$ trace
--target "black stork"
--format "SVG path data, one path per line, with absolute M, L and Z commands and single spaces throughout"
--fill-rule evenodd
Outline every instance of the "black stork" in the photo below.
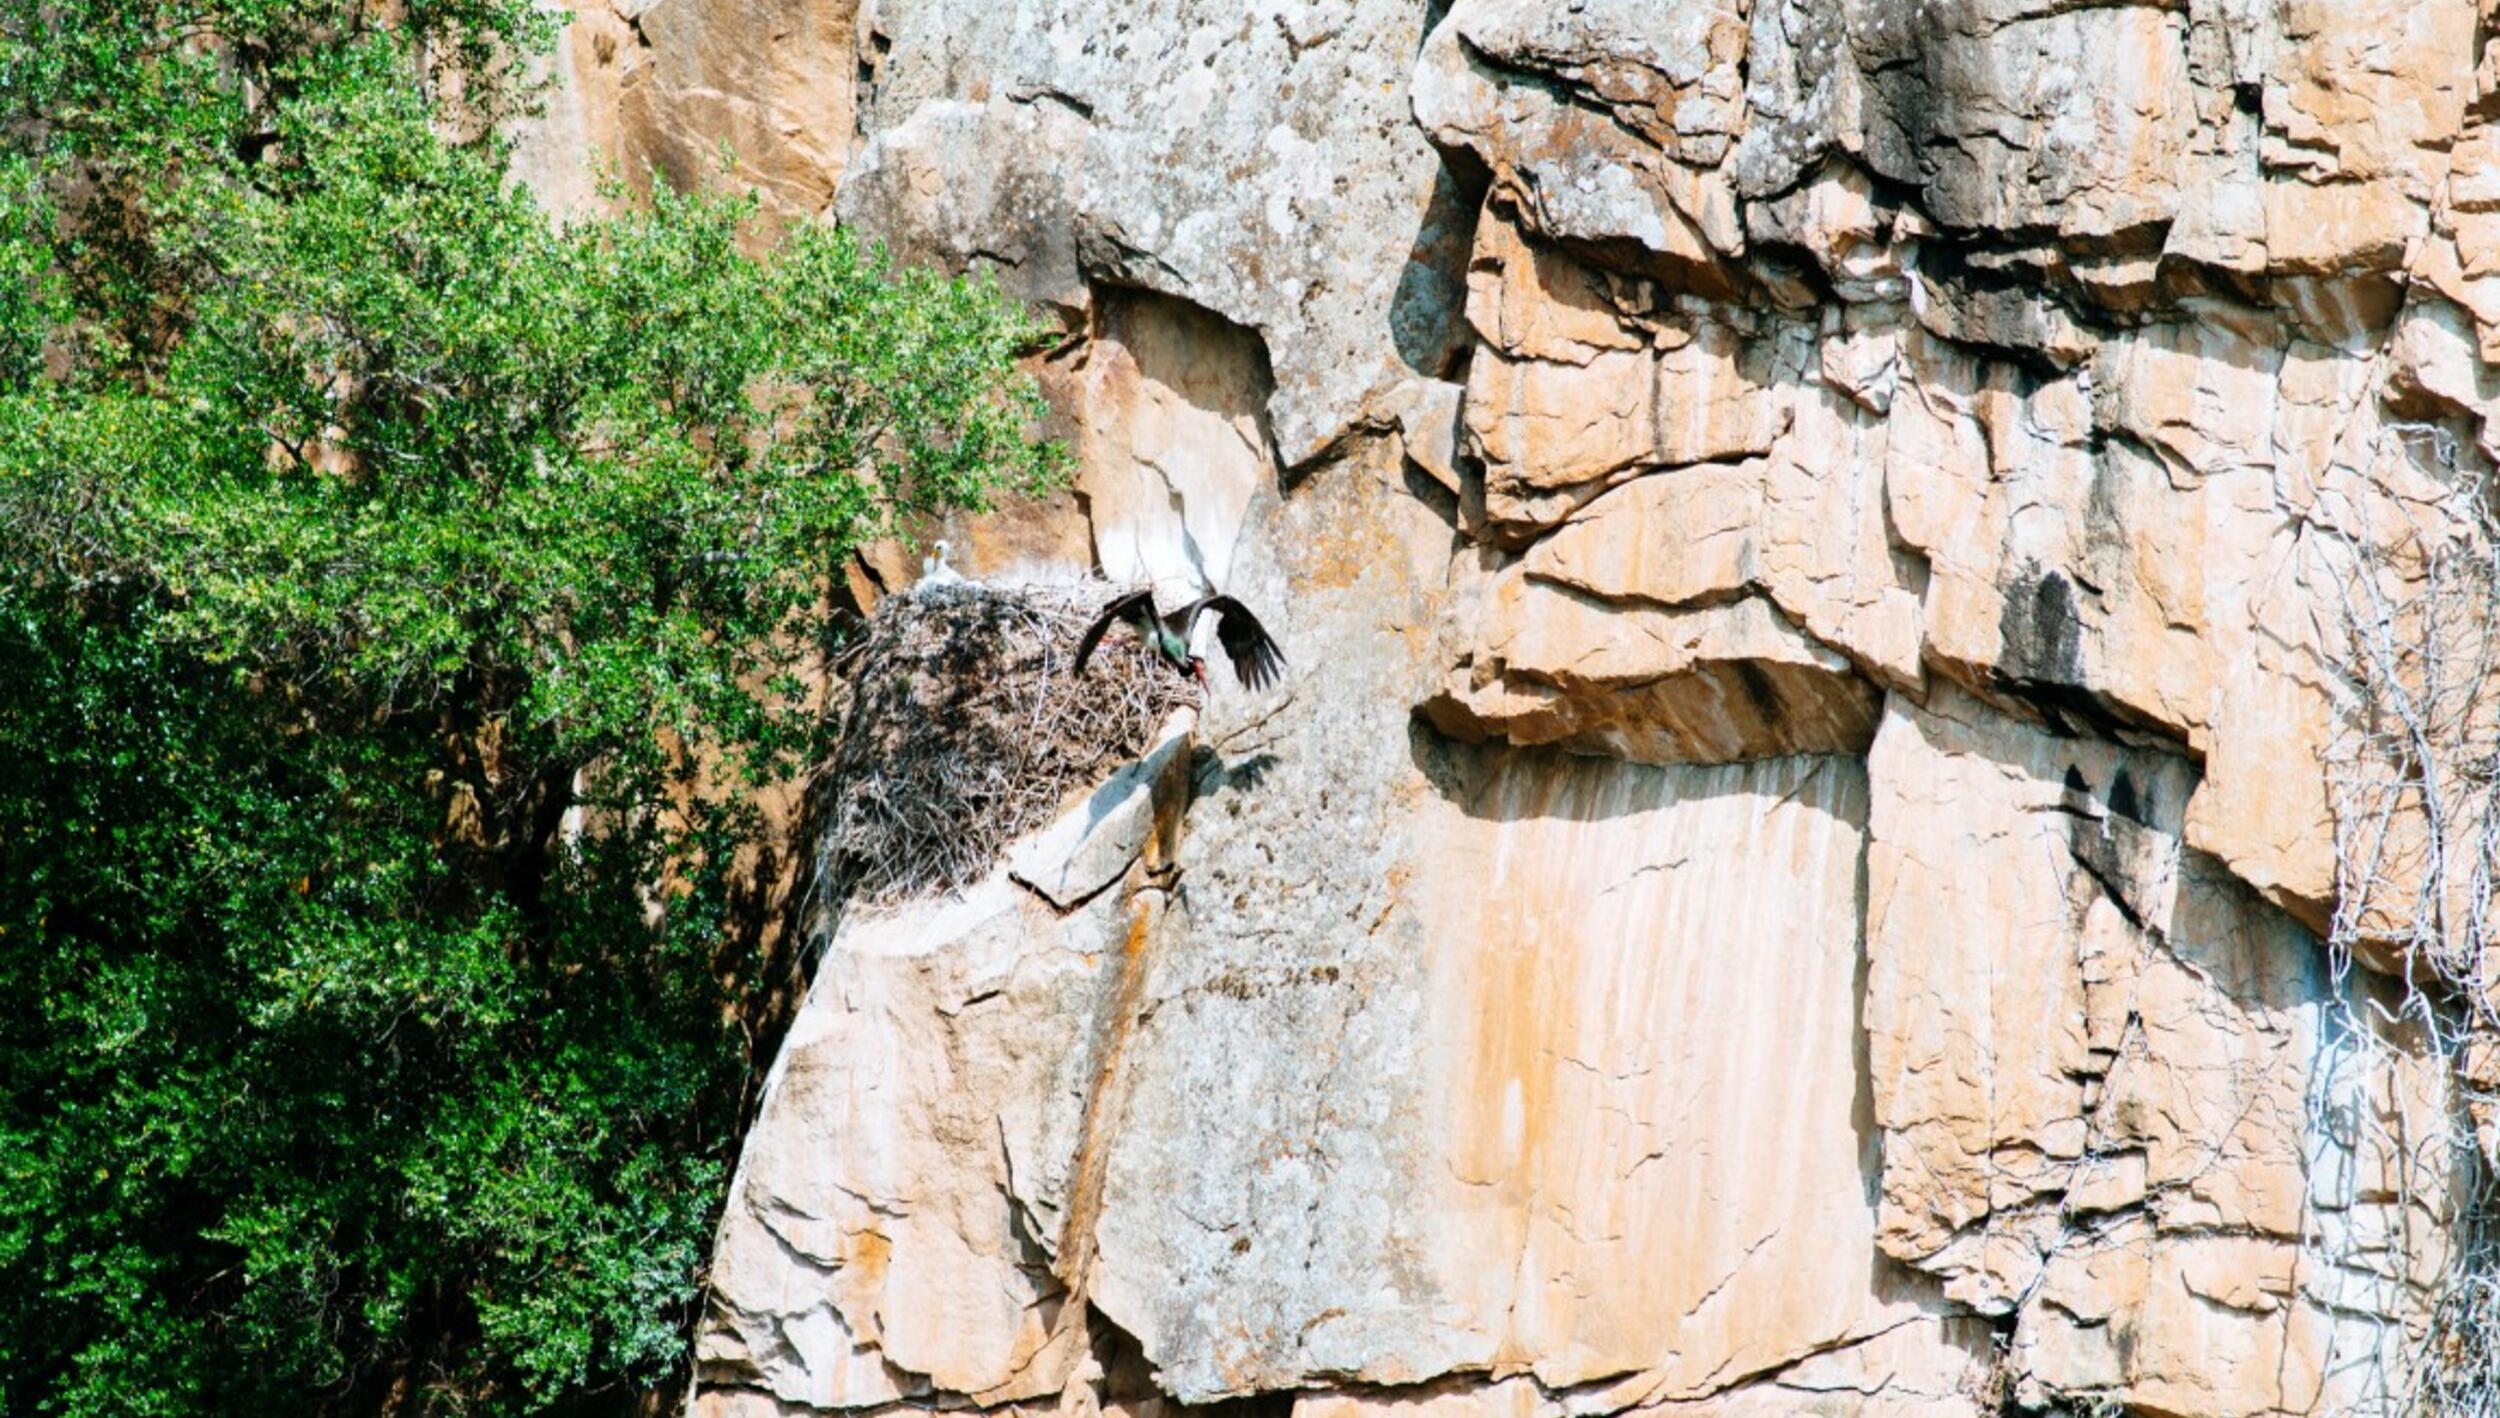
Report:
M 1274 640 L 1247 609 L 1228 595 L 1212 594 L 1193 601 L 1166 616 L 1157 612 L 1150 588 L 1122 596 L 1106 606 L 1085 632 L 1076 651 L 1075 672 L 1082 674 L 1093 651 L 1112 624 L 1126 621 L 1164 662 L 1206 684 L 1203 660 L 1190 652 L 1190 634 L 1200 614 L 1217 615 L 1217 637 L 1241 684 L 1255 692 L 1281 680 L 1286 661 Z

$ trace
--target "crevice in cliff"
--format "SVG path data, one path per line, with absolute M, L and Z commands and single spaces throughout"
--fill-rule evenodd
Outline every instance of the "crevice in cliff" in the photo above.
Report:
M 1077 1145 L 1071 1164 L 1068 1199 L 1052 1265 L 1072 1304 L 1086 1303 L 1098 1223 L 1103 1205 L 1113 1147 L 1126 1105 L 1129 1048 L 1149 1017 L 1147 991 L 1157 933 L 1170 902 L 1168 889 L 1159 884 L 1176 868 L 1183 820 L 1191 800 L 1192 756 L 1182 752 L 1153 785 L 1150 828 L 1141 856 L 1129 872 L 1128 920 L 1115 979 L 1095 1020 L 1092 1074 Z
M 1093 122 L 1096 115 L 1092 105 L 1080 97 L 1054 86 L 1038 85 L 1011 91 L 1007 96 L 1010 102 L 1022 104 L 1052 103 L 1088 123 Z

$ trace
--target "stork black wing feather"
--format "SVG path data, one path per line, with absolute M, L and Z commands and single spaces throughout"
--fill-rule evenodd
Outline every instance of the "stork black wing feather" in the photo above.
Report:
M 1252 613 L 1235 599 L 1224 595 L 1210 595 L 1184 608 L 1179 617 L 1184 636 L 1199 614 L 1211 612 L 1217 615 L 1217 637 L 1241 684 L 1255 692 L 1282 680 L 1286 662 L 1280 648 Z
M 1079 642 L 1073 665 L 1073 673 L 1082 674 L 1092 654 L 1111 625 L 1132 615 L 1141 605 L 1148 616 L 1155 615 L 1151 589 L 1143 589 L 1118 598 L 1109 603 L 1089 626 Z

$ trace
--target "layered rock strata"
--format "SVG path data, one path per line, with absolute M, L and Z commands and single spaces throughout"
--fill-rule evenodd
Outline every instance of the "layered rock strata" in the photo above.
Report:
M 1219 694 L 1165 773 L 1163 833 L 1090 843 L 1099 894 L 1049 900 L 1008 872 L 965 899 L 842 922 L 774 1076 L 722 1229 L 694 1408 L 735 1415 L 996 1404 L 1132 1414 L 1257 1395 L 1321 1418 L 1970 1413 L 2058 1409 L 2230 1415 L 2377 1411 L 2404 1391 L 2480 1165 L 2406 987 L 2324 948 L 2339 879 L 2328 764 L 2355 708 L 2348 609 L 2357 577 L 2403 593 L 2400 541 L 2489 469 L 2500 327 L 2500 53 L 2474 0 L 2215 0 L 2078 6 L 2015 0 L 1454 0 L 827 2 L 771 13 L 660 0 L 584 11 L 566 51 L 571 82 L 530 149 L 544 190 L 577 192 L 587 153 L 671 167 L 689 135 L 731 142 L 777 218 L 847 220 L 920 259 L 986 270 L 1065 321 L 1068 344 L 1038 365 L 1082 465 L 1073 499 L 968 534 L 976 570 L 1220 583 L 1270 615 L 1296 671 L 1275 695 Z

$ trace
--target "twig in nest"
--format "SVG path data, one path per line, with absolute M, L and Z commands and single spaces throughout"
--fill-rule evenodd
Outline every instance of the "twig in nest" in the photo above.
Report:
M 1118 588 L 1092 582 L 1050 587 L 941 586 L 890 597 L 878 606 L 860 643 L 843 657 L 850 667 L 847 720 L 825 783 L 827 828 L 820 842 L 819 880 L 857 902 L 880 905 L 969 886 L 990 872 L 1009 842 L 1043 824 L 1075 789 L 1090 786 L 1149 747 L 1153 733 L 1174 708 L 1199 703 L 1199 688 L 1117 634 L 1098 651 L 1083 677 L 1072 674 L 1074 646 L 1088 623 Z

